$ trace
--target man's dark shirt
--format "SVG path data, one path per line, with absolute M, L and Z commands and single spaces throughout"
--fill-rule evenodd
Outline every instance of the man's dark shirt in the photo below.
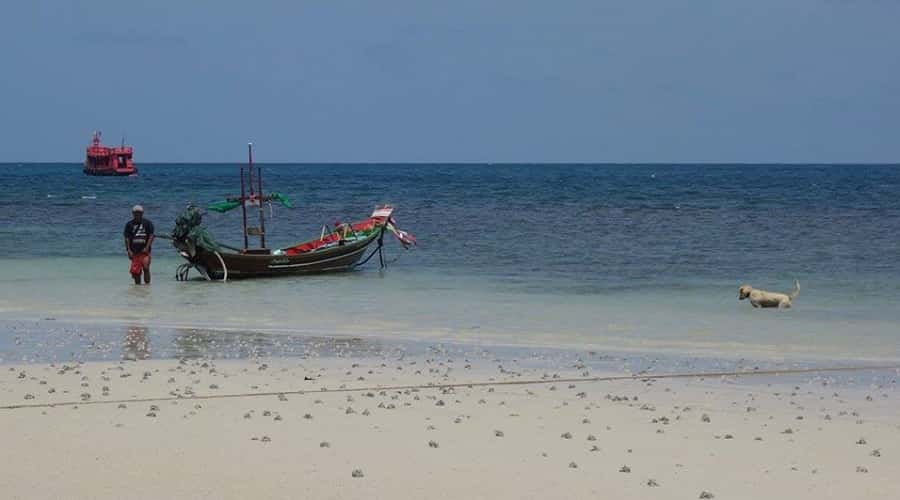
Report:
M 154 228 L 152 223 L 148 218 L 144 218 L 139 222 L 135 222 L 133 219 L 126 223 L 124 230 L 124 237 L 129 240 L 131 249 L 134 254 L 141 253 L 144 249 L 150 236 L 154 235 Z

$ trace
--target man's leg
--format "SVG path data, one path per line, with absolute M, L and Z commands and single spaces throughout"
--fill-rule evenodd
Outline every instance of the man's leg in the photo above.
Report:
M 139 255 L 129 253 L 130 261 L 130 273 L 135 285 L 141 285 L 141 276 L 143 269 L 143 262 L 141 267 L 137 267 L 137 259 L 140 259 Z
M 150 284 L 151 280 L 150 268 L 151 258 L 149 254 L 145 256 L 143 262 L 143 266 L 144 284 Z

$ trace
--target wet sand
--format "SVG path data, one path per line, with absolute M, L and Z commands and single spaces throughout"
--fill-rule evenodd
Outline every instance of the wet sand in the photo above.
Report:
M 470 359 L 437 350 L 421 356 L 274 358 L 236 361 L 172 360 L 3 365 L 0 374 L 0 405 L 54 405 L 1 409 L 0 488 L 6 498 L 758 498 L 895 498 L 900 485 L 900 416 L 894 372 L 883 385 L 837 384 L 810 375 L 786 382 L 735 378 L 567 382 L 562 379 L 601 375 L 578 363 L 535 366 L 512 359 Z M 536 380 L 535 384 L 503 385 L 499 382 Z M 437 384 L 463 384 L 455 387 L 428 387 Z

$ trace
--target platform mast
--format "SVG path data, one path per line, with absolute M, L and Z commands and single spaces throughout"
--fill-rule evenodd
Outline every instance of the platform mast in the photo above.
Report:
M 249 249 L 249 236 L 259 236 L 260 240 L 260 249 L 266 249 L 265 234 L 264 208 L 263 204 L 264 198 L 262 190 L 261 168 L 256 167 L 257 181 L 256 189 L 254 189 L 252 143 L 248 143 L 248 164 L 246 170 L 246 180 L 243 165 L 240 170 L 241 176 L 241 194 L 242 222 L 244 238 L 244 250 L 246 253 Z M 248 221 L 246 205 L 248 201 L 255 202 L 259 212 L 259 227 L 248 226 Z

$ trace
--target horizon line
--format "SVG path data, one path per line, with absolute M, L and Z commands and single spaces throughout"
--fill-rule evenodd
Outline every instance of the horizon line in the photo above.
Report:
M 261 162 L 255 161 L 253 165 L 288 166 L 314 166 L 318 165 L 353 166 L 369 165 L 374 166 L 387 165 L 410 166 L 514 166 L 519 165 L 542 166 L 900 166 L 900 161 L 892 162 L 748 162 L 744 161 L 736 162 L 692 161 L 664 162 L 660 161 L 640 162 L 579 161 L 575 162 L 555 161 L 520 162 L 512 161 L 493 162 L 489 161 L 433 161 L 429 162 L 419 161 L 368 161 L 364 162 L 342 161 L 283 161 Z M 211 165 L 245 165 L 247 162 L 191 161 L 136 162 L 136 166 Z M 34 166 L 43 166 L 64 165 L 83 166 L 83 162 L 63 161 L 42 161 L 38 162 L 0 161 L 0 167 L 25 165 Z

